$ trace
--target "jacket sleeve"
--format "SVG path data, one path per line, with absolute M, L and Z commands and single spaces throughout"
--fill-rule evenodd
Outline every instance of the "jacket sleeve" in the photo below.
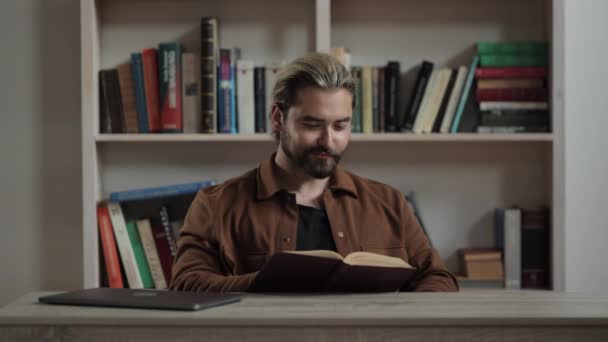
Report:
M 196 196 L 187 213 L 178 241 L 178 250 L 172 268 L 172 279 L 170 283 L 170 289 L 174 290 L 208 292 L 241 292 L 247 290 L 255 278 L 256 273 L 241 275 L 227 275 L 222 271 L 221 254 L 221 247 L 217 237 L 219 228 L 217 216 L 207 196 L 202 189 Z
M 400 208 L 403 219 L 403 223 L 405 232 L 405 245 L 409 260 L 410 265 L 416 268 L 417 272 L 412 281 L 400 290 L 405 291 L 428 292 L 455 292 L 459 291 L 457 280 L 447 269 L 436 250 L 431 246 L 427 237 L 420 225 L 413 212 L 407 204 L 405 198 L 400 196 Z

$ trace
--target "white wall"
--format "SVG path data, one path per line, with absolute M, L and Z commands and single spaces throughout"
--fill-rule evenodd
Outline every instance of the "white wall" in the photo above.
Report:
M 565 0 L 565 110 L 565 169 L 566 229 L 565 244 L 566 264 L 565 289 L 571 291 L 599 292 L 608 290 L 608 271 L 605 253 L 608 241 L 608 153 L 606 149 L 606 134 L 608 127 L 608 89 L 606 85 L 608 78 L 608 68 L 606 64 L 608 53 L 608 22 L 605 17 L 608 12 L 608 0 Z
M 0 128 L 0 235 L 0 306 L 30 290 L 76 288 L 81 285 L 82 271 L 81 195 L 80 112 L 80 55 L 79 0 L 35 1 L 9 0 L 0 2 L 0 106 L 1 123 Z

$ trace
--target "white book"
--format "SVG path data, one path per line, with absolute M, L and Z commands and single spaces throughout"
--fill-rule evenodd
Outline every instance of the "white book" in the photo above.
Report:
M 415 133 L 422 133 L 423 124 L 425 119 L 424 118 L 430 99 L 432 91 L 434 88 L 436 80 L 438 77 L 439 71 L 436 69 L 432 71 L 432 72 L 424 92 L 423 98 L 421 102 L 420 106 L 418 110 L 412 131 Z
M 449 81 L 453 71 L 448 68 L 444 68 L 439 71 L 437 80 L 430 99 L 428 105 L 427 111 L 423 125 L 422 130 L 423 133 L 431 133 L 436 118 L 439 113 L 442 101 L 445 95 Z
M 135 221 L 138 230 L 150 271 L 156 288 L 159 289 L 167 289 L 167 281 L 165 278 L 153 235 L 149 220 L 147 219 Z
M 200 93 L 200 57 L 194 53 L 182 53 L 182 93 L 183 127 L 184 133 L 200 133 L 202 126 L 201 100 Z
M 139 269 L 137 265 L 132 246 L 129 237 L 123 214 L 119 203 L 114 202 L 110 202 L 106 205 L 109 211 L 117 245 L 120 256 L 126 276 L 128 282 L 129 288 L 144 288 Z
M 372 73 L 372 66 L 363 66 L 361 74 L 361 85 L 362 93 L 361 105 L 362 111 L 362 133 L 373 133 L 373 106 Z
M 548 102 L 530 102 L 508 101 L 487 101 L 485 102 L 481 102 L 479 103 L 481 111 L 500 110 L 548 110 Z
M 468 66 L 460 66 L 458 71 L 452 92 L 447 106 L 445 115 L 442 122 L 440 130 L 441 133 L 449 133 L 450 129 L 459 100 L 461 96 L 468 70 Z
M 255 117 L 254 82 L 254 62 L 250 60 L 238 60 L 236 65 L 237 71 L 237 87 L 238 91 L 237 95 L 238 121 L 239 126 L 238 130 L 240 134 L 255 134 Z
M 273 102 L 273 92 L 274 88 L 277 78 L 278 74 L 281 69 L 285 64 L 284 62 L 279 62 L 266 65 L 265 69 L 266 95 L 266 131 L 268 132 L 272 132 L 272 121 L 270 118 Z
M 503 254 L 505 271 L 505 289 L 521 289 L 521 209 L 512 208 L 510 209 L 505 209 L 504 216 L 504 250 Z

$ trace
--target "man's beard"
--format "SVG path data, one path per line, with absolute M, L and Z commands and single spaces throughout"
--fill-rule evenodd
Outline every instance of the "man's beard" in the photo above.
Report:
M 283 150 L 289 159 L 295 164 L 306 172 L 309 176 L 319 179 L 323 179 L 332 175 L 341 158 L 341 154 L 335 151 L 319 146 L 310 147 L 302 150 L 290 149 L 290 145 L 291 137 L 284 128 L 280 135 L 280 142 Z M 325 153 L 329 158 L 319 158 L 314 156 L 315 153 Z

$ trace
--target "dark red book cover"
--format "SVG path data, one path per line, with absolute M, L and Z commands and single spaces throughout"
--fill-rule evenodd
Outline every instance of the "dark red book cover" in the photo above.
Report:
M 482 89 L 476 89 L 476 99 L 478 102 L 487 101 L 546 101 L 548 96 L 547 88 L 504 88 Z
M 157 50 L 154 48 L 147 48 L 142 51 L 142 56 L 144 75 L 144 83 L 145 93 L 148 115 L 149 132 L 159 132 L 161 128 L 159 96 L 158 61 Z
M 483 68 L 477 68 L 475 71 L 475 77 L 479 79 L 496 78 L 542 78 L 547 76 L 548 70 L 546 67 L 487 67 Z
M 170 283 L 172 274 L 171 269 L 172 268 L 173 258 L 164 228 L 160 225 L 152 224 L 151 226 L 154 239 L 164 276 L 168 284 Z

